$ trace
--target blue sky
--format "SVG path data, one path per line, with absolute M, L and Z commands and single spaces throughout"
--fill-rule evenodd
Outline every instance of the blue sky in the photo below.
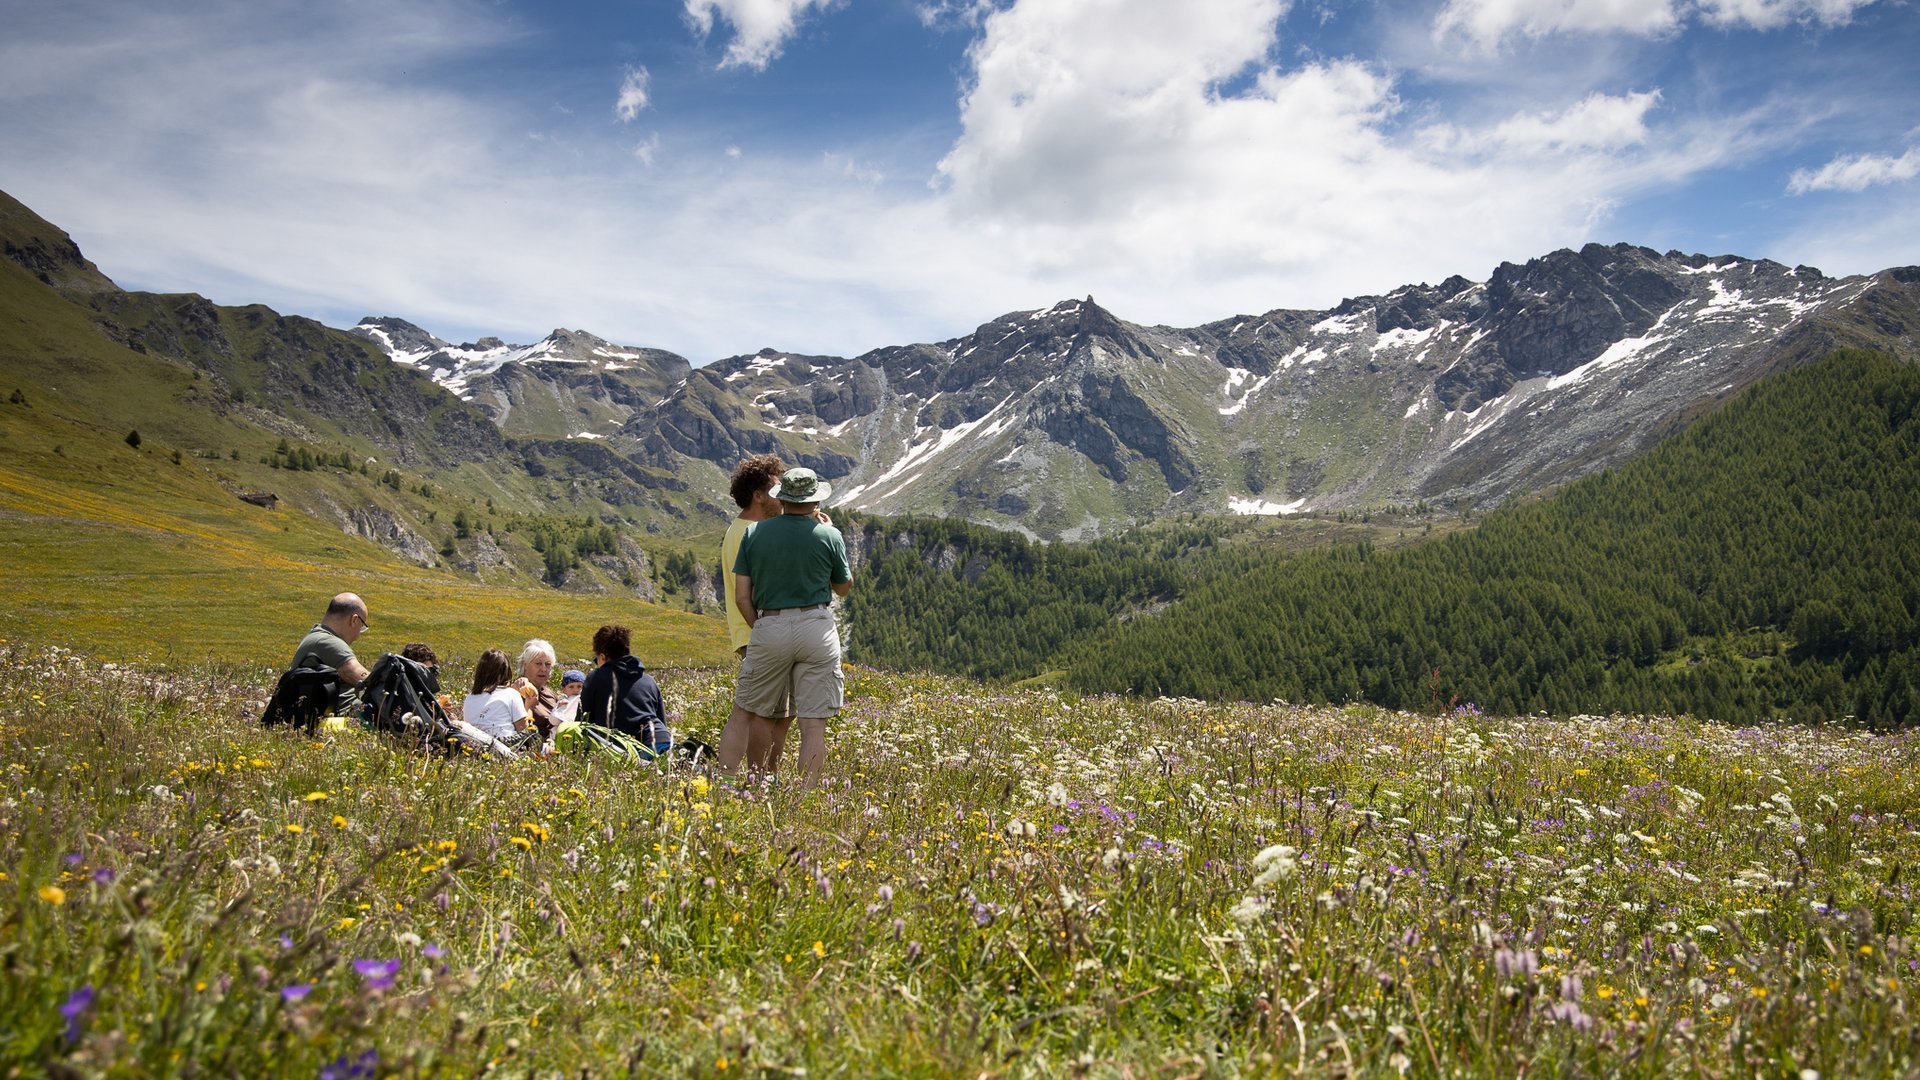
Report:
M 262 303 L 345 327 L 367 314 L 398 315 L 456 342 L 490 334 L 525 344 L 559 325 L 683 353 L 697 364 L 763 347 L 836 354 L 956 336 L 1001 313 L 1087 295 L 1132 321 L 1186 325 L 1279 307 L 1314 308 L 1456 273 L 1480 281 L 1497 265 L 1592 241 L 1762 257 L 1847 275 L 1920 262 L 1920 15 L 1913 0 L 1448 0 L 1318 3 L 1281 0 L 633 0 L 536 4 L 511 0 L 0 1 L 0 187 L 61 226 L 122 286 Z

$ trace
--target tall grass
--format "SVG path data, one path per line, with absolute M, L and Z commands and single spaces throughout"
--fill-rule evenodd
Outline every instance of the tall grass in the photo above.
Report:
M 1669 718 L 1589 717 L 1568 722 L 1064 696 L 854 670 L 824 789 L 811 793 L 573 758 L 513 764 L 409 757 L 359 733 L 315 741 L 258 729 L 259 669 L 125 667 L 20 644 L 0 648 L 0 964 L 0 1058 L 22 1075 L 880 1075 L 1842 1075 L 1910 1075 L 1917 1069 L 1911 865 L 1920 849 L 1915 739 L 1790 728 L 1733 730 Z M 712 740 L 728 709 L 730 674 L 687 669 L 662 675 L 685 732 Z

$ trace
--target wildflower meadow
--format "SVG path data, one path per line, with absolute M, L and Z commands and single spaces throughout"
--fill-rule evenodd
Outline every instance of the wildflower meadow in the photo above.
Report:
M 273 674 L 263 667 L 119 666 L 49 647 L 0 646 L 0 1066 L 11 1076 L 1097 1076 L 1910 1076 L 1920 1071 L 1913 868 L 1920 849 L 1920 739 L 1807 727 L 1731 728 L 1670 717 L 1521 718 L 1078 696 L 854 669 L 821 790 L 751 783 L 679 765 L 634 767 L 586 757 L 514 762 L 407 755 L 358 730 L 313 738 L 261 729 L 254 718 Z M 731 672 L 668 670 L 660 678 L 685 735 L 715 739 L 730 703 Z

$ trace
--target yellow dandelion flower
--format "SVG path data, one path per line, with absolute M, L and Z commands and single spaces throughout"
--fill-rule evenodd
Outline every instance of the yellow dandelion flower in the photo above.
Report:
M 1649 999 L 1645 995 L 1641 995 L 1634 998 L 1635 1005 L 1641 1008 L 1646 1008 L 1649 1003 Z
M 531 850 L 533 845 L 531 841 L 525 837 L 520 836 L 509 837 L 509 842 L 514 845 L 518 846 L 525 850 Z
M 1873 947 L 1869 945 L 1863 945 L 1858 949 L 1861 956 L 1871 956 L 1873 953 Z
M 336 924 L 336 930 L 346 930 L 356 925 L 357 921 L 354 917 L 341 917 Z
M 826 952 L 823 941 L 817 940 L 813 945 L 813 950 L 817 958 L 824 958 Z
M 336 815 L 330 820 L 336 829 L 345 829 L 350 823 L 344 816 Z
M 1766 997 L 1768 992 L 1766 988 L 1762 987 L 1752 987 L 1751 992 L 1752 996 L 1756 998 L 1762 998 Z
M 286 827 L 286 831 L 291 834 L 303 834 L 305 830 L 303 826 L 297 823 L 289 823 Z
M 1611 999 L 1614 995 L 1614 991 L 1612 987 L 1605 985 L 1601 985 L 1596 992 L 1598 997 L 1603 1000 Z
M 330 797 L 329 792 L 316 790 L 310 792 L 304 796 L 304 801 L 309 802 L 316 802 L 327 801 Z
M 714 1067 L 716 1071 L 726 1071 L 730 1066 L 729 1060 L 725 1056 L 716 1059 Z
M 42 886 L 37 892 L 40 899 L 52 905 L 57 906 L 64 904 L 66 897 L 66 890 L 54 885 Z

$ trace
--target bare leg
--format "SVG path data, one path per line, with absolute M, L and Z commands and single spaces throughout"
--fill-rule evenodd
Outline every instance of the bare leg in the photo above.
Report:
M 750 741 L 750 714 L 735 704 L 721 734 L 716 752 L 716 761 L 721 769 L 729 773 L 735 772 L 744 757 L 752 760 Z
M 802 717 L 799 722 L 801 728 L 800 761 L 804 789 L 811 789 L 819 786 L 823 773 L 826 756 L 826 748 L 824 734 L 827 718 Z
M 785 717 L 774 726 L 770 745 L 765 748 L 764 758 L 766 771 L 770 774 L 777 772 L 778 765 L 793 718 L 789 715 Z
M 782 717 L 774 718 L 750 714 L 748 764 L 751 771 L 772 774 L 774 762 L 772 757 L 784 743 L 791 718 Z

